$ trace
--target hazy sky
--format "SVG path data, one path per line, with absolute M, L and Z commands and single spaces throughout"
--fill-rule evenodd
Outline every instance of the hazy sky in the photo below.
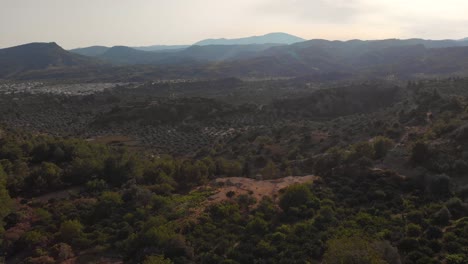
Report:
M 419 37 L 436 39 L 468 37 L 468 1 L 463 0 L 229 0 L 0 0 L 0 48 L 31 42 L 56 42 L 64 48 L 72 48 L 93 45 L 119 45 L 138 46 L 160 44 L 191 44 L 202 39 L 223 37 L 232 38 L 276 32 L 286 32 L 308 39 L 319 38 L 344 40 L 358 38 L 362 39 L 403 38 Z

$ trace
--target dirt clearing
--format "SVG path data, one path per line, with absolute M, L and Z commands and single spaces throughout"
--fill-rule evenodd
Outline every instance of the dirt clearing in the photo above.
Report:
M 213 181 L 213 182 L 208 186 L 216 190 L 214 194 L 208 198 L 210 204 L 232 199 L 227 196 L 233 195 L 234 198 L 240 195 L 250 195 L 255 198 L 258 203 L 263 197 L 269 197 L 276 199 L 280 191 L 290 185 L 316 181 L 320 177 L 311 175 L 308 176 L 291 176 L 283 178 L 271 180 L 258 180 L 247 178 L 238 177 L 226 178 L 220 178 Z

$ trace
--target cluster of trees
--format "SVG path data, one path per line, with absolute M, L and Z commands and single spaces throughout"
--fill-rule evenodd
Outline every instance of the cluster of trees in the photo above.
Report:
M 114 148 L 97 144 L 91 144 L 81 140 L 55 138 L 43 136 L 34 136 L 23 140 L 11 135 L 0 140 L 0 163 L 7 175 L 6 184 L 12 195 L 20 195 L 24 196 L 41 194 L 71 186 L 81 185 L 101 180 L 114 187 L 119 187 L 131 180 L 138 184 L 153 185 L 162 192 L 186 191 L 195 186 L 205 184 L 216 176 L 242 176 L 242 163 L 234 160 L 207 157 L 197 160 L 164 156 L 150 159 L 145 153 L 137 153 L 118 148 Z

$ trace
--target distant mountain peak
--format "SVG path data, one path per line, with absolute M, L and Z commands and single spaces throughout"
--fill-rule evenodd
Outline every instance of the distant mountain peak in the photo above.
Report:
M 3 49 L 5 50 L 10 49 L 38 49 L 45 48 L 54 49 L 58 49 L 62 50 L 62 48 L 55 42 L 34 42 L 30 43 L 24 44 L 18 46 L 7 48 Z
M 259 36 L 254 36 L 242 38 L 232 39 L 221 38 L 217 39 L 208 39 L 200 41 L 194 44 L 199 46 L 214 45 L 238 45 L 261 44 L 282 44 L 287 45 L 299 42 L 305 41 L 306 40 L 290 34 L 279 32 L 275 32 Z
M 45 43 L 38 43 L 36 42 L 8 48 L 0 49 L 0 76 L 8 76 L 23 72 L 34 70 L 43 70 L 52 67 L 57 67 L 62 68 L 66 67 L 83 66 L 97 65 L 99 62 L 86 57 L 71 53 L 65 50 L 56 43 L 55 42 Z

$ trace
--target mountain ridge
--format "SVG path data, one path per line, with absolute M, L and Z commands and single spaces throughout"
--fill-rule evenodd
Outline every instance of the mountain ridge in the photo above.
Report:
M 162 51 L 156 52 L 143 51 L 124 46 L 117 46 L 107 49 L 103 54 L 93 58 L 73 54 L 62 49 L 55 43 L 49 43 L 49 48 L 45 50 L 37 49 L 46 57 L 50 54 L 56 53 L 49 62 L 37 66 L 31 67 L 32 62 L 27 60 L 17 60 L 15 56 L 10 56 L 9 61 L 17 67 L 6 65 L 9 70 L 0 72 L 0 76 L 8 76 L 33 70 L 46 70 L 51 67 L 65 67 L 80 65 L 95 65 L 96 61 L 105 61 L 110 65 L 127 67 L 119 70 L 133 72 L 137 75 L 142 75 L 144 71 L 148 71 L 144 78 L 170 76 L 175 78 L 258 77 L 262 78 L 274 76 L 290 77 L 307 76 L 326 76 L 331 79 L 340 76 L 350 76 L 373 75 L 382 77 L 394 75 L 403 78 L 411 78 L 420 74 L 459 74 L 468 73 L 468 42 L 460 42 L 453 40 L 441 40 L 405 39 L 331 41 L 320 39 L 314 39 L 288 45 L 272 44 L 191 46 L 183 50 L 166 52 Z M 109 67 L 91 75 L 98 75 L 104 72 L 109 76 L 116 76 Z M 86 75 L 85 72 L 76 72 L 76 76 Z M 42 56 L 26 56 L 31 60 Z M 33 75 L 19 74 L 23 76 L 39 76 L 40 73 Z M 55 71 L 55 76 L 60 76 L 59 71 Z M 16 56 L 25 57 L 17 52 Z M 78 56 L 70 58 L 70 54 Z
M 68 51 L 70 52 L 84 56 L 95 57 L 101 55 L 111 48 L 111 47 L 95 45 L 97 46 L 92 46 L 80 48 L 72 49 Z
M 299 42 L 306 41 L 304 39 L 287 33 L 278 32 L 274 33 L 271 33 L 259 36 L 255 36 L 239 38 L 229 39 L 225 38 L 211 39 L 207 39 L 199 41 L 193 44 L 194 45 L 202 46 L 211 45 L 234 45 L 257 44 L 283 44 L 287 45 Z
M 184 49 L 190 47 L 190 45 L 152 45 L 148 46 L 134 46 L 130 47 L 138 50 L 147 51 L 153 52 L 151 51 L 175 51 Z
M 8 48 L 0 49 L 0 76 L 8 76 L 20 72 L 24 72 L 34 70 L 41 70 L 49 68 L 74 67 L 95 65 L 102 64 L 99 61 L 92 58 L 72 53 L 67 51 L 60 47 L 57 43 L 53 42 L 47 43 L 35 42 Z

